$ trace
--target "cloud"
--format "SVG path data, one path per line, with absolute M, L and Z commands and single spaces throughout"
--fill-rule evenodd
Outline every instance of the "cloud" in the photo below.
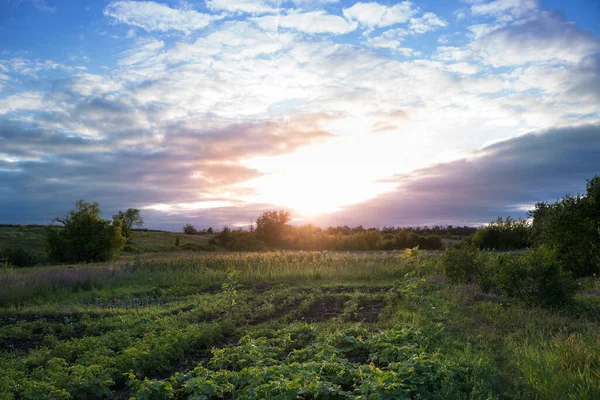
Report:
M 447 26 L 447 22 L 442 19 L 433 13 L 428 12 L 417 18 L 410 18 L 410 23 L 408 28 L 389 29 L 378 36 L 373 37 L 369 37 L 365 43 L 369 46 L 374 47 L 391 49 L 401 53 L 407 57 L 416 52 L 412 49 L 408 48 L 400 48 L 401 44 L 408 35 L 421 34 L 434 30 L 438 28 Z
M 200 13 L 193 10 L 180 10 L 171 8 L 166 5 L 149 1 L 117 1 L 109 4 L 104 10 L 104 15 L 112 18 L 118 22 L 140 28 L 149 31 L 157 31 L 166 32 L 174 30 L 186 33 L 203 28 L 221 17 L 213 15 Z
M 109 212 L 128 207 L 148 207 L 158 204 L 173 206 L 170 211 L 190 214 L 190 210 L 215 208 L 224 208 L 220 214 L 240 215 L 245 206 L 243 196 L 249 191 L 236 185 L 261 176 L 261 172 L 242 163 L 247 159 L 260 156 L 285 154 L 316 142 L 331 138 L 331 134 L 320 128 L 319 120 L 331 118 L 325 115 L 307 115 L 250 123 L 229 123 L 215 120 L 210 128 L 199 128 L 193 120 L 186 120 L 165 129 L 166 141 L 147 138 L 138 144 L 129 142 L 130 135 L 111 134 L 96 138 L 86 138 L 59 131 L 29 126 L 20 122 L 0 121 L 0 179 L 6 184 L 0 192 L 0 203 L 5 221 L 46 223 L 55 216 L 63 214 L 79 198 L 97 201 Z M 130 123 L 122 119 L 135 112 L 117 103 L 110 103 L 106 100 L 94 99 L 84 103 L 88 111 L 81 109 L 74 114 L 82 116 L 91 111 L 100 120 L 116 120 L 115 124 L 129 127 Z M 19 204 L 13 198 L 27 199 Z M 248 205 L 253 210 L 259 205 Z M 136 136 L 144 133 L 139 129 Z M 257 217 L 253 212 L 249 217 Z
M 451 162 L 439 164 L 404 175 L 397 176 L 394 180 L 398 185 L 396 190 L 364 203 L 350 207 L 323 219 L 324 223 L 343 224 L 395 225 L 399 226 L 449 224 L 477 224 L 489 222 L 499 216 L 521 217 L 538 201 L 553 201 L 569 193 L 583 192 L 587 180 L 600 172 L 600 124 L 550 129 L 546 131 L 531 133 L 496 143 L 470 153 L 467 157 Z
M 329 14 L 321 10 L 320 11 L 300 12 L 292 11 L 284 15 L 265 16 L 254 19 L 261 28 L 272 31 L 276 31 L 281 28 L 286 29 L 291 29 L 310 34 L 328 33 L 333 34 L 345 34 L 351 32 L 356 29 L 356 24 L 351 23 L 339 16 Z
M 279 8 L 273 6 L 274 1 L 252 0 L 240 0 L 236 1 L 226 0 L 207 0 L 206 5 L 209 9 L 217 11 L 235 12 L 239 12 L 253 14 L 276 13 Z
M 43 101 L 44 96 L 43 93 L 37 92 L 22 92 L 17 94 L 9 96 L 1 100 L 0 101 L 0 115 L 10 113 L 21 111 L 27 111 L 36 110 L 43 107 L 44 102 Z
M 539 4 L 538 0 L 497 0 L 485 3 L 475 3 L 471 5 L 471 12 L 475 15 L 492 16 L 501 20 L 509 20 L 520 17 L 538 8 Z
M 446 21 L 435 14 L 430 12 L 426 12 L 420 18 L 410 18 L 409 31 L 416 34 L 422 34 L 431 31 L 435 30 L 438 28 L 445 27 L 449 24 Z
M 600 42 L 590 33 L 582 31 L 575 25 L 566 21 L 562 15 L 552 12 L 542 11 L 533 17 L 522 20 L 518 20 L 498 29 L 493 30 L 472 43 L 471 48 L 477 57 L 484 63 L 495 67 L 520 65 L 528 63 L 545 62 L 561 62 L 576 63 L 591 53 L 599 51 L 600 47 Z
M 361 2 L 355 3 L 352 7 L 343 9 L 343 15 L 348 19 L 369 27 L 384 27 L 402 23 L 408 22 L 411 17 L 417 13 L 417 10 L 410 1 L 404 1 L 393 6 L 387 6 L 374 2 L 365 3 Z

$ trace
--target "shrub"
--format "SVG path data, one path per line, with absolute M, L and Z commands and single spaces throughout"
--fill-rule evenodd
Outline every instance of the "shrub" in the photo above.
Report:
M 483 283 L 485 287 L 490 285 L 491 278 L 489 268 L 489 258 L 486 253 L 480 251 L 478 247 L 468 241 L 461 244 L 461 245 L 449 248 L 444 252 L 441 258 L 441 264 L 445 274 L 449 281 L 455 283 L 469 283 L 476 282 Z
M 100 209 L 98 203 L 88 203 L 80 199 L 76 203 L 76 207 L 64 218 L 55 219 L 62 224 L 63 228 L 51 227 L 47 228 L 47 249 L 49 257 L 53 260 L 64 262 L 87 262 L 106 261 L 115 257 L 124 246 L 125 242 L 119 220 L 105 220 L 100 217 Z
M 191 243 L 187 243 L 182 245 L 181 245 L 180 249 L 184 250 L 195 251 L 215 251 L 216 247 L 215 246 L 211 244 L 201 245 Z
M 533 218 L 532 228 L 534 241 L 537 245 L 544 245 L 553 249 L 563 269 L 576 277 L 590 276 L 594 274 L 600 274 L 600 175 L 588 181 L 586 196 L 567 196 L 553 204 L 539 203 L 528 215 Z
M 33 266 L 37 264 L 38 260 L 36 256 L 27 252 L 27 251 L 22 248 L 17 248 L 15 249 L 5 249 L 0 255 L 1 255 L 7 258 L 9 263 L 17 267 L 22 267 Z
M 554 251 L 547 247 L 539 247 L 527 251 L 524 255 L 518 256 L 503 255 L 497 259 L 496 283 L 503 294 L 520 299 L 529 305 L 557 306 L 568 302 L 572 297 L 575 287 L 574 281 L 562 271 L 560 264 Z
M 227 247 L 235 251 L 260 251 L 265 249 L 265 243 L 260 240 L 253 234 L 249 232 L 243 231 L 235 231 L 231 233 L 231 237 L 228 243 L 227 242 Z
M 190 224 L 186 224 L 182 229 L 183 233 L 187 234 L 192 235 L 196 234 L 197 232 L 194 226 Z
M 496 221 L 492 221 L 489 225 L 476 231 L 473 236 L 473 242 L 481 249 L 509 250 L 527 248 L 531 243 L 531 228 L 529 224 L 525 219 L 514 220 L 509 216 L 504 220 L 500 216 Z

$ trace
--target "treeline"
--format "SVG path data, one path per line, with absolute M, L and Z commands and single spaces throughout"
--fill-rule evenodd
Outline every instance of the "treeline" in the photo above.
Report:
M 348 235 L 355 233 L 363 232 L 367 230 L 375 230 L 383 234 L 399 234 L 403 232 L 412 232 L 418 235 L 424 236 L 429 235 L 436 235 L 444 237 L 468 237 L 475 233 L 478 228 L 466 226 L 460 227 L 461 226 L 456 227 L 449 225 L 445 227 L 437 225 L 433 227 L 423 226 L 425 227 L 403 227 L 385 226 L 381 229 L 375 228 L 370 228 L 366 229 L 361 225 L 356 227 L 342 226 L 330 227 L 325 230 L 328 234 L 337 235 L 335 234 Z
M 441 258 L 442 266 L 446 275 L 450 281 L 460 283 L 477 283 L 484 291 L 497 291 L 504 295 L 521 300 L 530 305 L 540 305 L 557 306 L 569 302 L 577 286 L 576 279 L 587 278 L 595 281 L 600 273 L 600 175 L 588 181 L 586 194 L 574 196 L 568 195 L 552 204 L 541 202 L 528 214 L 531 219 L 531 223 L 522 220 L 500 219 L 475 234 L 472 241 L 466 241 L 459 246 L 446 250 Z M 500 254 L 483 251 L 479 248 L 488 242 L 497 246 L 512 247 L 528 246 L 528 250 L 517 255 L 508 253 Z
M 398 250 L 417 247 L 427 250 L 438 250 L 443 248 L 443 243 L 440 235 L 430 234 L 420 234 L 415 230 L 395 228 L 384 232 L 374 228 L 365 229 L 361 226 L 355 228 L 343 227 L 328 228 L 324 230 L 311 224 L 300 226 L 292 226 L 288 224 L 290 220 L 290 213 L 283 210 L 265 212 L 257 219 L 256 230 L 252 226 L 250 231 L 238 230 L 231 230 L 226 226 L 211 242 L 235 251 L 259 251 L 267 249 L 324 250 L 339 250 L 358 251 L 381 250 Z

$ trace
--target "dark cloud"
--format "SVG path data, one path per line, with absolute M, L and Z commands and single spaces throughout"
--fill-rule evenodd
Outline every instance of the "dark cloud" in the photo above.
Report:
M 600 125 L 560 128 L 528 134 L 494 144 L 472 153 L 470 157 L 452 162 L 432 166 L 407 175 L 397 176 L 395 180 L 399 185 L 395 191 L 358 205 L 352 206 L 319 221 L 323 225 L 336 224 L 393 225 L 401 226 L 447 224 L 473 224 L 489 222 L 499 216 L 523 217 L 537 201 L 554 201 L 568 193 L 573 194 L 585 191 L 586 180 L 600 173 Z
M 0 120 L 0 183 L 0 223 L 45 223 L 69 210 L 77 199 L 98 201 L 108 216 L 120 209 L 131 207 L 141 208 L 156 204 L 173 204 L 224 201 L 222 191 L 237 193 L 242 189 L 232 186 L 261 176 L 260 171 L 243 166 L 242 161 L 252 157 L 285 154 L 332 135 L 319 128 L 319 116 L 313 115 L 290 118 L 278 118 L 263 122 L 247 123 L 228 123 L 224 121 L 214 121 L 203 128 L 190 129 L 193 123 L 184 121 L 164 128 L 161 140 L 142 131 L 125 135 L 116 134 L 99 137 L 77 136 L 58 129 L 51 129 L 8 119 Z M 176 221 L 201 220 L 214 225 L 234 222 L 239 218 L 248 219 L 260 214 L 260 205 L 247 206 L 234 200 L 235 207 L 224 207 L 198 211 L 178 208 L 170 215 Z M 98 112 L 106 112 L 108 117 L 128 114 L 118 103 L 99 100 L 89 100 L 84 103 Z M 148 224 L 165 226 L 169 219 L 149 211 L 155 219 L 147 218 Z

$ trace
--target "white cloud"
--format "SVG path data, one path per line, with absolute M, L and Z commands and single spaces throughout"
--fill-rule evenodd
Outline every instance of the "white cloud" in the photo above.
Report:
M 428 31 L 436 29 L 438 27 L 445 27 L 448 23 L 433 13 L 426 13 L 418 18 L 411 18 L 409 26 L 407 29 L 400 28 L 396 29 L 390 29 L 377 36 L 368 38 L 365 43 L 367 46 L 379 48 L 385 48 L 400 51 L 404 56 L 409 56 L 413 54 L 419 54 L 412 49 L 400 47 L 405 37 L 412 34 L 422 34 Z
M 149 1 L 117 1 L 109 4 L 104 11 L 104 15 L 112 18 L 119 22 L 141 28 L 147 31 L 160 31 L 165 32 L 173 30 L 187 33 L 191 31 L 201 29 L 207 26 L 213 21 L 221 17 L 202 13 L 192 10 L 180 10 L 171 8 L 166 5 Z
M 442 27 L 446 27 L 448 24 L 445 20 L 439 17 L 435 14 L 430 12 L 426 12 L 419 18 L 410 18 L 409 30 L 416 34 L 422 34 Z
M 519 20 L 484 35 L 471 44 L 471 48 L 483 63 L 496 67 L 505 66 L 513 66 L 538 62 L 563 62 L 576 63 L 589 54 L 600 50 L 600 42 L 589 33 L 581 31 L 573 24 L 566 21 L 560 14 L 548 12 L 541 12 L 534 17 L 523 20 Z
M 369 38 L 366 42 L 367 45 L 372 47 L 394 49 L 399 49 L 404 38 L 409 32 L 404 29 L 391 29 L 384 32 L 380 35 L 375 37 Z
M 410 18 L 416 14 L 417 10 L 409 0 L 392 6 L 387 6 L 374 2 L 365 3 L 359 2 L 350 7 L 343 10 L 344 15 L 348 20 L 356 21 L 362 25 L 373 27 L 383 27 L 390 26 L 395 24 L 408 22 Z
M 43 101 L 44 93 L 36 92 L 23 92 L 9 96 L 1 100 L 0 101 L 0 115 L 20 111 L 28 111 L 41 109 L 44 105 Z
M 208 0 L 205 5 L 212 10 L 217 10 L 229 12 L 240 12 L 253 14 L 270 13 L 278 12 L 278 7 L 273 7 L 273 1 L 253 0 Z
M 164 42 L 160 40 L 152 39 L 141 39 L 136 42 L 136 46 L 130 50 L 124 53 L 124 57 L 119 60 L 119 65 L 129 66 L 133 65 L 138 64 L 150 58 L 155 55 L 164 48 Z
M 496 0 L 486 3 L 476 3 L 471 6 L 471 12 L 476 15 L 488 15 L 493 16 L 501 20 L 511 19 L 515 17 L 519 17 L 533 10 L 537 9 L 539 5 L 537 0 Z
M 356 29 L 356 24 L 350 22 L 339 16 L 329 14 L 321 10 L 322 11 L 300 12 L 291 12 L 285 15 L 272 15 L 260 17 L 254 20 L 262 29 L 276 31 L 281 28 L 287 29 L 291 29 L 310 34 L 326 33 L 335 34 L 345 34 L 351 32 Z

